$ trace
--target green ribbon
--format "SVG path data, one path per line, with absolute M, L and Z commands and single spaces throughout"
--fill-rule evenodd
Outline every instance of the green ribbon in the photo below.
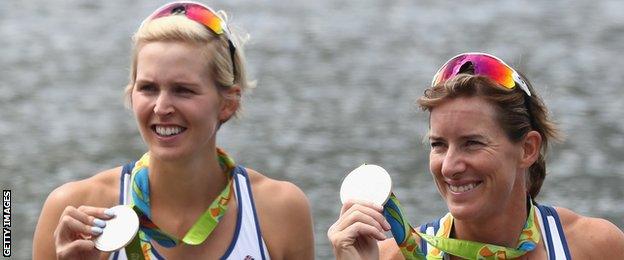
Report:
M 138 232 L 132 241 L 125 247 L 126 257 L 129 260 L 144 260 L 145 258 L 142 251 Z
M 233 170 L 235 167 L 235 162 L 222 149 L 217 148 L 219 163 L 228 177 L 228 183 L 222 191 L 201 216 L 197 220 L 181 240 L 167 233 L 159 228 L 156 224 L 151 221 L 151 213 L 149 189 L 149 164 L 150 158 L 149 153 L 144 154 L 139 161 L 136 162 L 131 174 L 131 190 L 132 200 L 131 205 L 139 217 L 140 227 L 139 232 L 130 244 L 126 248 L 126 255 L 139 260 L 144 258 L 137 258 L 138 253 L 143 256 L 149 252 L 142 252 L 141 243 L 143 237 L 145 241 L 154 240 L 164 247 L 168 248 L 177 246 L 181 242 L 190 245 L 198 245 L 204 242 L 217 226 L 220 220 L 228 209 L 227 205 L 232 196 Z
M 395 195 L 393 193 L 384 207 L 384 215 L 387 221 L 390 223 L 395 240 L 405 258 L 409 260 L 416 259 L 442 259 L 443 252 L 467 259 L 483 260 L 498 259 L 511 259 L 519 257 L 536 248 L 540 238 L 540 233 L 539 229 L 535 224 L 534 206 L 531 204 L 526 223 L 520 235 L 517 248 L 512 248 L 472 241 L 449 238 L 453 223 L 453 217 L 449 213 L 441 219 L 440 228 L 434 236 L 419 232 L 410 225 L 404 217 L 403 209 Z M 427 242 L 433 249 L 423 253 L 416 240 L 419 237 Z

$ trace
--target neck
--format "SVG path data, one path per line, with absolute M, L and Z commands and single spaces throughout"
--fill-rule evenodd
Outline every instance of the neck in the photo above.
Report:
M 526 196 L 521 199 L 511 202 L 505 207 L 498 211 L 495 216 L 488 217 L 487 219 L 465 220 L 454 220 L 454 237 L 465 240 L 469 240 L 514 248 L 517 246 L 518 240 L 526 222 L 528 214 Z
M 213 147 L 205 152 L 182 160 L 161 160 L 155 156 L 150 157 L 149 175 L 150 181 L 150 197 L 152 208 L 164 208 L 174 210 L 178 210 L 183 209 L 187 212 L 194 209 L 202 211 L 206 209 L 227 184 L 227 178 L 224 173 L 218 162 L 216 148 Z

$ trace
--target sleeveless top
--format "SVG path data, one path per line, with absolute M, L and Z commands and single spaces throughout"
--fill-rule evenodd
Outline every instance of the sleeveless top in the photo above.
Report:
M 238 165 L 233 169 L 234 197 L 236 198 L 238 205 L 236 225 L 233 238 L 228 248 L 225 253 L 220 259 L 252 260 L 270 259 L 267 248 L 262 236 L 251 189 L 248 173 L 244 167 Z M 129 204 L 131 197 L 131 184 L 130 179 L 131 173 L 134 163 L 124 165 L 121 176 L 120 187 L 120 204 Z M 148 255 L 145 260 L 156 259 L 166 259 L 159 254 L 149 241 L 140 240 L 143 251 L 148 251 Z M 127 260 L 125 249 L 123 248 L 112 253 L 109 258 L 113 260 Z
M 555 209 L 550 206 L 536 204 L 536 216 L 535 220 L 539 223 L 541 235 L 545 245 L 548 257 L 548 260 L 567 260 L 571 259 L 569 250 L 560 219 Z M 421 239 L 420 244 L 420 248 L 427 258 L 442 259 L 449 259 L 449 255 L 442 252 L 440 256 L 435 254 L 439 253 L 439 250 L 433 250 L 433 247 L 429 246 L 425 240 Z M 419 231 L 430 235 L 435 236 L 441 226 L 447 218 L 444 217 L 437 220 L 420 226 Z

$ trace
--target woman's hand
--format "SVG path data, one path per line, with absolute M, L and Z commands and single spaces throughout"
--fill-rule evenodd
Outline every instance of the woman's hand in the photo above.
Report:
M 384 232 L 390 230 L 390 225 L 382 214 L 383 208 L 368 202 L 354 201 L 348 201 L 342 206 L 340 217 L 329 229 L 327 235 L 332 244 L 336 258 L 342 260 L 349 259 L 379 259 L 378 240 L 382 240 L 386 239 Z
M 60 218 L 57 226 L 54 232 L 54 237 L 57 259 L 98 259 L 102 252 L 95 248 L 94 238 L 101 234 L 105 225 L 104 219 L 109 219 L 113 217 L 113 213 L 108 213 L 106 208 L 101 208 L 86 206 L 81 206 L 77 208 L 68 205 L 64 210 Z

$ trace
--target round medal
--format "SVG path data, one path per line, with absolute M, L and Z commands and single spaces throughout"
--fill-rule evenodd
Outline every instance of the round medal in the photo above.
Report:
M 344 204 L 347 200 L 351 199 L 371 202 L 382 207 L 385 204 L 389 197 L 391 192 L 392 182 L 390 176 L 386 170 L 379 166 L 370 164 L 364 164 L 355 169 L 346 176 L 343 181 L 341 186 L 340 193 L 341 202 Z
M 119 250 L 129 244 L 137 233 L 139 228 L 139 220 L 137 215 L 132 208 L 126 205 L 119 205 L 110 209 L 115 213 L 115 217 L 109 220 L 106 220 L 106 225 L 103 229 L 103 233 L 94 240 L 95 244 L 95 247 L 101 251 L 108 252 Z

